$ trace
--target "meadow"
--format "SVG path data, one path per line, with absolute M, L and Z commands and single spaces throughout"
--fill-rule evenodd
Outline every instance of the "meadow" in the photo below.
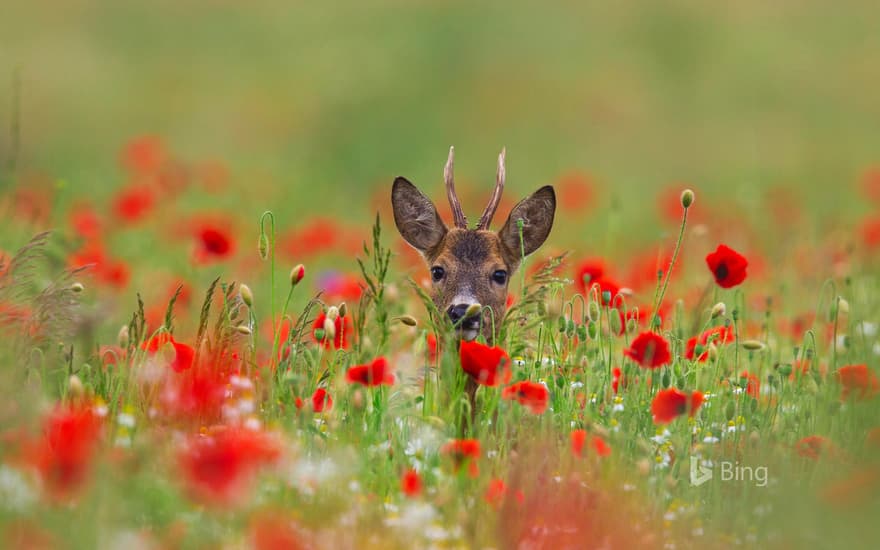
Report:
M 8 548 L 874 548 L 880 540 L 880 315 L 880 154 L 876 18 L 880 13 L 867 1 L 832 10 L 820 2 L 715 6 L 681 0 L 625 6 L 384 2 L 331 8 L 268 2 L 253 6 L 70 2 L 51 11 L 23 4 L 3 6 L 0 21 L 0 449 L 0 546 Z M 495 226 L 520 199 L 544 184 L 554 185 L 558 204 L 551 237 L 510 276 L 508 310 L 493 328 L 495 339 L 463 343 L 433 302 L 430 267 L 400 237 L 392 216 L 391 183 L 405 175 L 433 200 L 448 225 L 452 220 L 443 187 L 443 167 L 449 145 L 455 145 L 457 190 L 472 221 L 491 195 L 495 155 L 506 145 L 508 180 Z M 474 410 L 464 391 L 469 377 L 479 383 Z

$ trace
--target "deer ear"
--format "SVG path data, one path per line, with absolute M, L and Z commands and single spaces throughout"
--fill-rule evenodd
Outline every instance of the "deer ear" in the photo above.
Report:
M 403 177 L 397 177 L 393 183 L 392 192 L 392 204 L 395 223 L 402 237 L 412 246 L 426 255 L 436 248 L 448 231 L 431 200 L 416 188 L 413 184 Z
M 548 185 L 541 188 L 531 195 L 521 201 L 513 208 L 504 225 L 498 234 L 503 245 L 507 252 L 509 263 L 517 266 L 524 256 L 529 255 L 540 247 L 549 235 L 554 221 L 556 205 L 556 198 L 554 188 Z M 521 242 L 518 220 L 523 220 Z

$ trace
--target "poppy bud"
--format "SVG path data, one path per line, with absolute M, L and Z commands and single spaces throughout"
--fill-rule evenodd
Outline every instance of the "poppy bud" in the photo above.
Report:
M 239 293 L 242 300 L 248 307 L 252 307 L 253 303 L 253 295 L 252 291 L 247 284 L 241 284 L 239 287 Z
M 711 312 L 711 318 L 713 319 L 726 314 L 726 306 L 724 302 L 719 302 L 712 307 Z
M 482 308 L 482 305 L 478 303 L 474 303 L 469 306 L 465 312 L 464 318 L 473 317 L 479 315 Z
M 621 317 L 618 310 L 615 308 L 610 310 L 609 314 L 610 328 L 614 334 L 620 334 L 622 329 Z
M 324 319 L 324 333 L 325 337 L 329 340 L 334 340 L 336 335 L 336 329 L 335 324 L 329 317 Z
M 327 309 L 326 315 L 326 319 L 334 321 L 340 316 L 340 312 L 339 308 L 335 306 L 332 306 Z
M 682 206 L 686 209 L 690 207 L 693 203 L 695 198 L 694 193 L 691 189 L 685 189 L 682 193 L 680 198 Z
M 793 370 L 793 368 L 791 364 L 781 364 L 778 368 L 778 373 L 779 371 L 780 375 L 786 377 L 790 375 Z
M 84 290 L 84 286 L 83 284 L 79 282 L 75 282 L 70 286 L 70 290 L 75 293 L 79 293 L 83 291 Z
M 342 302 L 338 307 L 339 316 L 342 317 L 346 317 L 347 313 L 347 306 L 345 302 Z
M 248 326 L 244 325 L 239 325 L 235 327 L 235 330 L 239 333 L 243 335 L 251 335 L 252 331 Z
M 762 350 L 766 347 L 764 343 L 757 340 L 744 340 L 741 344 L 744 349 L 751 351 L 758 351 Z
M 314 334 L 315 339 L 319 342 L 323 342 L 325 336 L 323 328 L 317 328 L 319 329 L 315 329 Z
M 598 320 L 600 313 L 599 307 L 597 303 L 590 301 L 587 310 L 587 315 L 590 320 L 594 321 Z
M 305 276 L 305 269 L 302 264 L 298 264 L 294 266 L 290 273 L 290 279 L 291 285 L 295 287 Z
M 608 305 L 610 302 L 612 297 L 611 292 L 606 290 L 607 291 L 602 291 L 601 295 L 603 304 Z
M 841 313 L 845 314 L 849 313 L 849 305 L 848 301 L 842 298 L 838 298 L 838 311 Z
M 268 256 L 269 243 L 268 238 L 264 233 L 261 233 L 259 238 L 258 245 L 258 249 L 259 257 L 263 260 L 267 260 Z
M 417 326 L 417 320 L 413 316 L 409 315 L 402 315 L 394 319 L 407 326 L 413 327 Z
M 127 325 L 123 325 L 120 329 L 117 336 L 117 342 L 119 346 L 123 349 L 128 347 L 129 341 L 129 328 Z
M 68 383 L 68 387 L 69 393 L 73 399 L 77 399 L 81 398 L 85 393 L 85 388 L 81 380 L 78 376 L 74 374 L 69 377 Z

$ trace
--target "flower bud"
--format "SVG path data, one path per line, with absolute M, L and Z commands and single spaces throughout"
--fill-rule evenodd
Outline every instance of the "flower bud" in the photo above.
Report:
M 402 315 L 394 319 L 407 326 L 413 327 L 417 326 L 417 320 L 413 316 L 409 315 Z
M 325 315 L 328 320 L 334 321 L 340 317 L 340 312 L 338 307 L 334 306 L 330 306 L 327 310 Z
M 478 303 L 473 303 L 467 308 L 465 312 L 464 317 L 465 318 L 473 317 L 479 315 L 482 308 L 482 305 Z
M 247 284 L 241 284 L 239 287 L 239 293 L 242 300 L 248 307 L 252 307 L 253 303 L 253 295 L 252 291 Z
M 848 314 L 850 309 L 848 301 L 843 298 L 838 298 L 838 311 L 839 313 Z
M 682 193 L 680 198 L 682 206 L 686 209 L 690 207 L 693 203 L 695 198 L 694 193 L 691 189 L 685 189 Z
M 336 327 L 334 321 L 329 318 L 325 318 L 323 326 L 324 334 L 325 338 L 329 340 L 334 340 L 336 335 Z
M 83 284 L 79 282 L 75 282 L 70 286 L 70 290 L 75 293 L 80 293 L 84 290 L 84 286 Z
M 74 374 L 69 377 L 68 382 L 68 388 L 70 396 L 76 399 L 81 398 L 85 393 L 85 388 L 81 380 L 78 376 Z
M 261 233 L 258 243 L 258 250 L 259 256 L 262 260 L 266 260 L 268 257 L 269 241 L 267 236 L 263 233 Z
M 291 285 L 295 287 L 305 276 L 305 269 L 302 264 L 298 264 L 294 266 L 290 273 L 290 279 Z
M 758 351 L 762 350 L 766 347 L 764 343 L 760 341 L 756 340 L 745 340 L 740 343 L 744 349 L 751 351 Z
M 124 349 L 128 347 L 129 343 L 129 328 L 127 325 L 123 325 L 120 329 L 117 336 L 117 342 L 119 346 Z
M 338 308 L 339 316 L 342 317 L 346 317 L 347 313 L 347 306 L 345 302 L 341 302 Z
M 711 318 L 714 319 L 718 317 L 726 314 L 726 306 L 724 302 L 718 302 L 712 307 L 711 312 Z

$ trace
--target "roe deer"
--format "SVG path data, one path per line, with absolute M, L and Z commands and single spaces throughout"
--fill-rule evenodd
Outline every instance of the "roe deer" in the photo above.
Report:
M 450 149 L 444 173 L 447 196 L 453 213 L 454 227 L 449 229 L 441 219 L 434 204 L 407 179 L 398 176 L 393 182 L 392 201 L 395 223 L 402 237 L 422 254 L 429 267 L 433 283 L 432 296 L 439 311 L 446 313 L 463 339 L 472 340 L 481 333 L 491 345 L 494 341 L 493 329 L 503 318 L 506 309 L 509 279 L 525 256 L 537 250 L 549 235 L 554 219 L 556 202 L 553 186 L 542 187 L 514 207 L 500 231 L 491 231 L 489 227 L 500 201 L 505 181 L 505 150 L 499 154 L 495 189 L 475 229 L 469 229 L 455 190 L 453 173 L 454 147 Z M 475 311 L 474 304 L 489 308 L 485 315 Z

